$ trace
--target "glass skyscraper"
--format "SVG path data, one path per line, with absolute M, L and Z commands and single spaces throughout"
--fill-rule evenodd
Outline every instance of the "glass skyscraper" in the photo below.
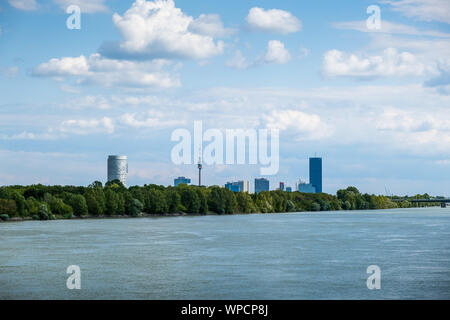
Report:
M 317 193 L 321 193 L 322 191 L 322 158 L 315 157 L 309 159 L 309 170 L 310 184 L 315 187 L 315 192 Z
M 258 194 L 263 191 L 269 191 L 269 180 L 265 179 L 266 178 L 262 178 L 260 179 L 256 178 L 255 181 L 255 193 Z

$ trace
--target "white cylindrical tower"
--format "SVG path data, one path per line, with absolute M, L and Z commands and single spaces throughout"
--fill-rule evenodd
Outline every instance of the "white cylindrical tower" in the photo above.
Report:
M 107 178 L 108 182 L 114 180 L 120 180 L 125 186 L 126 184 L 128 171 L 127 156 L 115 155 L 110 155 L 108 158 Z

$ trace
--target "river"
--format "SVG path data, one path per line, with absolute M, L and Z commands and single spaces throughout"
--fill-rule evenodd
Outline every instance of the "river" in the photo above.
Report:
M 450 210 L 438 207 L 368 211 L 213 216 L 39 221 L 0 223 L 0 299 L 450 299 Z M 78 265 L 81 271 L 81 289 L 68 290 L 66 268 L 71 265 Z M 381 289 L 368 290 L 367 283 L 367 267 L 375 264 L 381 271 Z

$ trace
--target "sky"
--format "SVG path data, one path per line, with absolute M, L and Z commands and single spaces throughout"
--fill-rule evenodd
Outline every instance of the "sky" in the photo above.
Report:
M 0 185 L 35 184 L 87 185 L 96 180 L 105 182 L 107 155 L 127 154 L 129 167 L 128 185 L 158 184 L 170 185 L 177 176 L 185 176 L 197 180 L 196 165 L 176 165 L 171 159 L 171 151 L 177 143 L 170 139 L 175 129 L 186 129 L 193 133 L 194 121 L 202 121 L 204 130 L 255 129 L 275 128 L 279 130 L 279 172 L 268 177 L 274 190 L 280 181 L 293 188 L 298 180 L 308 181 L 308 158 L 316 155 L 323 158 L 323 191 L 329 193 L 348 186 L 355 186 L 363 193 L 413 195 L 419 193 L 450 196 L 450 0 L 312 1 L 285 0 L 281 1 L 141 0 L 0 0 Z M 252 191 L 254 178 L 261 177 L 259 164 L 229 165 L 204 165 L 202 183 L 223 185 L 228 181 L 249 180 Z M 74 15 L 74 11 L 65 12 L 71 4 L 80 7 L 79 21 Z M 367 9 L 371 6 L 379 7 L 379 20 L 375 11 Z M 68 28 L 78 20 L 80 28 Z

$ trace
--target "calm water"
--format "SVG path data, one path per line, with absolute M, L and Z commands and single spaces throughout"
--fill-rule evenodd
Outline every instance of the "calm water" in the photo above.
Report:
M 450 209 L 433 208 L 429 209 L 405 209 L 382 211 L 220 216 L 103 220 L 90 220 L 5 223 L 0 224 L 0 299 L 255 299 L 450 299 Z M 367 277 L 366 270 L 369 265 L 378 265 L 381 269 L 381 290 L 368 290 L 366 284 Z M 81 290 L 68 290 L 66 268 L 70 265 L 79 265 L 81 269 Z

